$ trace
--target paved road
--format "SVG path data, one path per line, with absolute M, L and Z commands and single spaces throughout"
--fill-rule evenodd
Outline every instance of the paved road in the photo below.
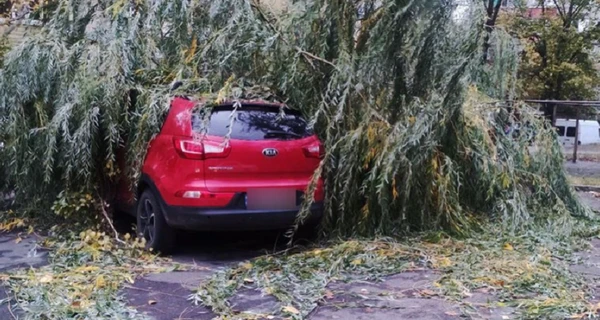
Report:
M 129 305 L 157 320 L 190 319 L 206 320 L 215 318 L 215 314 L 208 309 L 201 306 L 193 306 L 188 298 L 192 291 L 215 272 L 220 269 L 266 253 L 272 253 L 286 248 L 286 239 L 281 232 L 254 232 L 230 233 L 181 233 L 178 242 L 179 248 L 172 257 L 174 261 L 195 265 L 197 270 L 189 272 L 175 272 L 149 275 L 139 279 L 132 285 L 126 287 L 123 291 Z M 430 288 L 439 276 L 431 271 L 415 271 L 392 277 L 384 283 L 333 283 L 329 289 L 335 292 L 341 292 L 335 298 L 322 304 L 308 318 L 315 320 L 344 319 L 368 319 L 381 320 L 404 319 L 434 320 L 443 319 L 459 319 L 451 314 L 458 314 L 458 307 L 441 299 L 426 299 L 416 296 L 419 290 Z M 272 296 L 263 296 L 259 290 L 249 287 L 233 297 L 230 302 L 234 310 L 265 314 L 280 311 L 283 306 Z M 381 292 L 396 293 L 398 298 L 381 301 Z M 342 303 L 355 306 L 351 308 L 339 309 L 334 306 Z M 120 225 L 130 225 L 134 221 L 129 221 Z M 151 305 L 147 302 L 151 300 L 156 301 Z
M 569 174 L 574 176 L 589 177 L 600 177 L 600 162 L 584 161 L 577 161 L 575 164 L 571 161 L 566 161 L 564 165 L 565 169 Z
M 38 238 L 32 235 L 27 237 L 23 236 L 21 241 L 15 241 L 18 237 L 17 233 L 0 234 L 0 272 L 12 269 L 27 267 L 38 267 L 47 264 L 47 253 L 39 248 L 37 244 Z M 14 319 L 13 314 L 18 314 L 18 310 L 9 310 L 10 307 L 15 305 L 6 303 L 0 306 L 0 319 Z M 10 295 L 4 286 L 0 285 L 0 301 L 5 299 Z
M 178 241 L 180 248 L 172 257 L 174 261 L 193 264 L 202 269 L 189 272 L 176 272 L 150 275 L 139 279 L 132 285 L 124 289 L 125 297 L 130 305 L 156 320 L 193 319 L 203 320 L 213 319 L 216 315 L 208 309 L 201 306 L 193 306 L 187 299 L 191 292 L 216 271 L 224 267 L 267 253 L 272 253 L 285 248 L 286 241 L 281 232 L 247 232 L 245 233 L 185 233 Z M 441 299 L 420 297 L 419 292 L 425 289 L 433 289 L 433 284 L 439 276 L 432 271 L 420 270 L 390 277 L 383 283 L 358 282 L 354 283 L 333 283 L 327 288 L 336 294 L 331 300 L 322 302 L 308 317 L 313 320 L 356 319 L 382 320 L 411 319 L 423 320 L 458 319 L 459 306 Z M 229 302 L 234 310 L 261 314 L 277 312 L 283 307 L 273 296 L 263 296 L 261 292 L 250 286 L 235 295 Z M 353 306 L 340 309 L 341 304 Z M 148 305 L 149 300 L 156 301 L 156 304 Z
M 157 320 L 188 319 L 212 319 L 216 316 L 209 309 L 199 306 L 195 306 L 188 300 L 188 296 L 205 280 L 218 270 L 261 255 L 285 249 L 286 240 L 283 236 L 283 232 L 237 232 L 203 233 L 185 232 L 178 232 L 177 248 L 172 256 L 173 261 L 194 266 L 196 270 L 189 272 L 175 272 L 159 274 L 152 274 L 136 280 L 134 284 L 126 286 L 123 291 L 129 305 Z M 251 295 L 241 298 L 237 303 L 241 303 L 245 309 L 252 308 L 268 308 L 274 306 L 274 299 L 266 299 L 258 295 Z M 127 228 L 134 224 L 134 220 L 127 217 L 121 217 L 116 223 L 121 232 L 128 232 Z M 156 304 L 147 304 L 151 300 L 156 301 Z
M 195 270 L 190 272 L 175 272 L 149 275 L 138 279 L 134 284 L 125 286 L 122 293 L 129 305 L 146 314 L 149 318 L 159 320 L 188 319 L 212 319 L 215 315 L 207 308 L 192 305 L 188 298 L 194 289 L 219 269 L 263 254 L 272 252 L 285 248 L 285 239 L 277 232 L 251 232 L 247 233 L 181 233 L 179 241 L 179 250 L 173 256 L 174 261 L 196 265 Z M 459 319 L 459 305 L 441 299 L 420 297 L 419 292 L 431 288 L 439 275 L 430 270 L 416 270 L 389 277 L 382 282 L 331 283 L 327 289 L 335 293 L 334 297 L 321 302 L 308 318 L 314 320 L 355 319 L 385 320 L 400 319 L 435 320 L 440 319 Z M 15 243 L 16 233 L 0 235 L 0 270 L 46 264 L 46 253 L 36 250 L 34 237 L 27 238 L 19 243 Z M 250 287 L 240 292 L 229 301 L 234 309 L 259 313 L 268 313 L 281 310 L 282 305 L 272 297 L 263 295 L 256 289 Z M 574 271 L 580 272 L 595 281 L 600 259 L 600 241 L 596 241 L 591 253 L 582 253 L 582 259 L 588 262 L 574 267 Z M 509 319 L 514 317 L 514 310 L 508 307 L 491 310 L 482 308 L 474 310 L 479 316 L 484 315 L 486 319 Z M 470 299 L 475 304 L 497 298 L 488 294 L 476 293 Z M 0 319 L 13 319 L 5 303 L 0 310 Z M 600 204 L 600 200 L 587 193 L 580 193 L 586 200 Z M 6 297 L 5 288 L 0 288 L 0 294 Z M 132 221 L 126 221 L 120 225 L 130 225 Z M 350 307 L 341 308 L 335 307 L 343 304 Z M 149 299 L 155 301 L 152 305 L 148 304 Z

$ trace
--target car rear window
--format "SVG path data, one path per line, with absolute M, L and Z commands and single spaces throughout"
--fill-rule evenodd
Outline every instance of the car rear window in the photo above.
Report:
M 306 138 L 314 133 L 308 127 L 308 123 L 300 113 L 296 111 L 288 109 L 284 110 L 274 107 L 248 106 L 243 106 L 234 111 L 231 106 L 221 106 L 219 107 L 213 107 L 208 122 L 208 135 L 225 137 L 231 129 L 230 139 L 247 140 L 292 140 Z M 200 110 L 192 116 L 192 129 L 196 132 L 202 132 L 205 121 Z

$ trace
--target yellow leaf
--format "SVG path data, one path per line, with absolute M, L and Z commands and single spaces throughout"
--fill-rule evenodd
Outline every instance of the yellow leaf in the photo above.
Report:
M 444 268 L 449 267 L 453 264 L 452 263 L 450 259 L 446 257 L 444 257 L 440 259 L 438 263 L 438 267 Z
M 39 280 L 40 283 L 48 283 L 52 281 L 53 280 L 53 276 L 50 274 L 46 274 L 42 276 Z
M 104 279 L 103 275 L 99 275 L 96 279 L 96 280 L 95 284 L 97 288 L 101 288 L 105 286 L 106 283 Z
M 22 238 L 21 237 L 17 237 L 15 240 L 15 244 L 16 242 L 17 244 L 21 242 L 22 240 Z
M 334 297 L 334 295 L 332 291 L 328 290 L 326 290 L 324 294 L 325 298 L 329 299 L 333 299 Z
M 189 63 L 193 59 L 196 52 L 197 46 L 197 38 L 195 37 L 193 37 L 191 45 L 188 51 L 187 52 L 187 56 L 185 60 L 186 63 Z
M 515 250 L 514 249 L 513 246 L 509 243 L 505 243 L 504 248 L 504 250 L 511 251 Z
M 505 189 L 509 187 L 510 185 L 510 181 L 509 177 L 506 173 L 502 173 L 501 177 L 502 181 L 502 187 Z
M 419 294 L 423 296 L 432 296 L 437 294 L 433 291 L 428 289 L 424 289 L 420 291 L 419 290 Z
M 431 163 L 433 170 L 433 171 L 437 171 L 438 169 L 438 165 L 437 158 L 433 158 L 431 162 Z
M 361 265 L 362 263 L 362 259 L 356 259 L 352 261 L 351 264 L 354 265 Z
M 83 266 L 76 268 L 74 271 L 78 273 L 88 272 L 93 271 L 99 270 L 99 267 L 95 266 Z
M 369 215 L 369 208 L 368 204 L 366 204 L 361 208 L 361 212 L 363 216 L 363 218 L 365 218 L 366 219 Z
M 135 283 L 134 282 L 134 280 L 130 275 L 126 275 L 128 276 L 125 276 L 125 278 L 127 281 L 128 282 L 131 284 Z
M 300 313 L 299 310 L 292 306 L 287 306 L 283 308 L 282 311 L 287 313 L 296 315 Z
M 246 270 L 247 270 L 251 269 L 253 265 L 251 264 L 253 263 L 249 263 L 249 262 L 244 264 L 240 267 L 242 268 Z

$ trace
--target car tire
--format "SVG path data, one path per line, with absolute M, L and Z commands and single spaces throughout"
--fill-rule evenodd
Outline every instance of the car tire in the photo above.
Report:
M 175 242 L 175 234 L 173 229 L 166 222 L 163 211 L 158 202 L 156 197 L 151 190 L 145 190 L 141 195 L 138 201 L 136 210 L 137 230 L 138 237 L 146 239 L 146 249 L 163 254 L 169 254 L 173 250 Z

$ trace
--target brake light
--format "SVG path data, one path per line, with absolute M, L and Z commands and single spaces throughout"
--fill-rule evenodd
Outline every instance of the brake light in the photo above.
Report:
M 181 157 L 188 159 L 201 160 L 211 158 L 223 158 L 228 156 L 231 149 L 230 145 L 224 145 L 218 142 L 196 140 L 192 138 L 184 138 L 176 137 L 173 139 L 175 148 Z
M 309 158 L 323 158 L 324 154 L 324 150 L 323 146 L 319 143 L 318 143 L 304 147 L 303 151 L 304 151 L 305 156 Z

